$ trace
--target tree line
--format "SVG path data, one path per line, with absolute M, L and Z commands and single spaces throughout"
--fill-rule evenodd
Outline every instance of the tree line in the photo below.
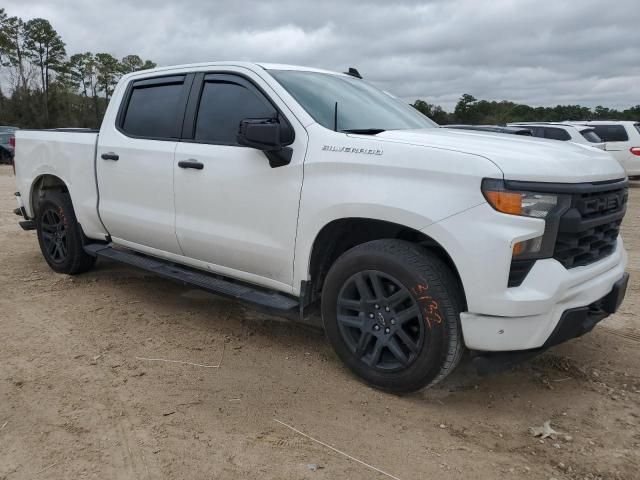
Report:
M 416 100 L 412 106 L 439 124 L 503 124 L 511 122 L 536 121 L 557 122 L 572 120 L 625 120 L 640 121 L 640 104 L 625 110 L 618 110 L 596 105 L 593 109 L 578 105 L 559 105 L 552 107 L 533 107 L 508 101 L 495 101 L 479 100 L 469 94 L 464 94 L 457 103 L 453 112 L 447 112 L 439 106 L 428 103 L 423 100 Z
M 98 128 L 114 87 L 123 74 L 156 67 L 151 60 L 142 60 L 138 55 L 128 55 L 120 60 L 108 53 L 76 53 L 68 57 L 65 43 L 47 19 L 37 18 L 25 21 L 15 16 L 11 17 L 0 7 L 0 125 L 13 125 L 25 128 L 72 127 Z M 411 105 L 440 124 L 462 123 L 467 124 L 499 124 L 522 121 L 607 120 L 640 120 L 640 104 L 622 111 L 599 106 L 592 109 L 578 105 L 558 105 L 554 107 L 533 107 L 508 101 L 495 101 L 479 100 L 469 94 L 464 94 L 457 103 L 453 112 L 446 112 L 442 107 L 419 99 Z
M 35 18 L 27 21 L 15 16 L 10 16 L 0 7 L 0 125 L 13 125 L 25 128 L 74 127 L 98 128 L 113 90 L 121 75 L 131 72 L 156 67 L 151 60 L 143 60 L 137 55 L 128 55 L 119 60 L 109 53 L 77 53 L 67 56 L 66 46 L 61 37 L 48 20 L 41 18 Z

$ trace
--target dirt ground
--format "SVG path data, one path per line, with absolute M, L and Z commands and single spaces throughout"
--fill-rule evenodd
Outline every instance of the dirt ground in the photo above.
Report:
M 15 184 L 11 168 L 2 166 L 0 178 L 0 479 L 318 479 L 524 478 L 533 479 L 640 479 L 640 185 L 633 185 L 623 234 L 630 257 L 631 282 L 623 308 L 588 335 L 563 345 L 505 374 L 478 378 L 468 360 L 443 384 L 415 395 L 399 397 L 377 391 L 355 380 L 336 358 L 321 333 L 269 318 L 247 307 L 116 264 L 100 262 L 94 271 L 74 278 L 53 273 L 42 259 L 34 232 L 22 232 L 13 213 Z M 535 439 L 528 430 L 548 420 L 560 434 L 556 439 Z M 363 462 L 354 460 L 303 436 L 279 421 Z M 148 359 L 165 359 L 197 364 L 172 363 Z

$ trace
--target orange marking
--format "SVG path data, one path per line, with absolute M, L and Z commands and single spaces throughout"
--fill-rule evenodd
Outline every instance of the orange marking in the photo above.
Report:
M 419 295 L 419 294 L 428 290 L 428 285 L 418 284 L 412 290 L 415 295 Z

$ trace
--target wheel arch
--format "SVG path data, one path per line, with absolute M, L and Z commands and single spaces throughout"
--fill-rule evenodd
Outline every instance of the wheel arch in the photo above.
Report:
M 37 217 L 39 206 L 47 191 L 54 191 L 69 194 L 69 189 L 66 182 L 58 176 L 50 173 L 45 173 L 36 177 L 32 184 L 29 195 L 29 207 L 33 217 Z
M 306 301 L 310 303 L 319 300 L 327 273 L 332 264 L 346 251 L 356 246 L 370 241 L 384 239 L 400 239 L 416 244 L 437 254 L 447 265 L 452 271 L 455 276 L 466 305 L 466 298 L 460 274 L 455 263 L 445 248 L 438 242 L 417 229 L 385 220 L 363 217 L 346 217 L 333 220 L 322 227 L 313 241 L 308 262 L 308 276 L 310 283 L 307 287 L 305 293 Z

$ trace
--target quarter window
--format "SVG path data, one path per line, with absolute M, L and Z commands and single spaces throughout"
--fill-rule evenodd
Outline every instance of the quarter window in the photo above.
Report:
M 238 145 L 237 138 L 240 122 L 245 119 L 270 118 L 275 118 L 277 114 L 275 109 L 262 95 L 250 88 L 231 81 L 206 81 L 203 86 L 196 122 L 194 140 L 202 142 L 230 145 Z
M 131 91 L 127 108 L 122 125 L 122 130 L 128 135 L 139 137 L 175 139 L 179 137 L 179 129 L 182 122 L 183 108 L 183 88 L 184 78 L 179 76 L 177 81 L 169 83 L 159 83 L 155 80 L 136 82 Z
M 623 125 L 593 125 L 594 128 L 598 136 L 605 142 L 624 142 L 629 140 L 627 133 Z
M 602 139 L 595 133 L 595 130 L 582 130 L 580 133 L 585 139 L 591 143 L 601 143 Z
M 566 141 L 570 140 L 571 138 L 569 134 L 566 130 L 558 128 L 545 128 L 545 138 L 557 140 Z

